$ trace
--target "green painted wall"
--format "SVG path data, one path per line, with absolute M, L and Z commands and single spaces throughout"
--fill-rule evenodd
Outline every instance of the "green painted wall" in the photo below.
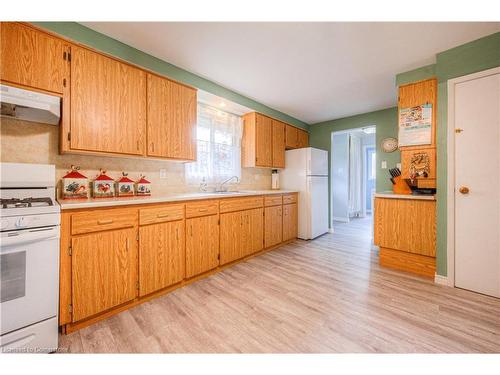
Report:
M 137 65 L 179 81 L 224 98 L 228 100 L 250 108 L 261 113 L 265 114 L 309 131 L 309 124 L 260 103 L 221 86 L 215 83 L 148 54 L 75 22 L 32 22 L 33 24 L 58 34 L 62 36 L 91 47 Z
M 387 168 L 393 168 L 400 160 L 400 154 L 398 150 L 392 153 L 383 153 L 380 147 L 382 139 L 389 137 L 397 137 L 397 107 L 390 108 L 368 113 L 348 117 L 314 124 L 310 126 L 310 146 L 329 151 L 329 166 L 331 169 L 331 150 L 332 132 L 374 125 L 376 126 L 376 154 L 377 166 L 376 191 L 392 190 L 392 186 L 389 177 L 388 170 L 380 168 L 382 160 L 387 160 Z M 329 208 L 331 199 L 329 195 Z
M 437 130 L 437 247 L 436 261 L 437 265 L 437 274 L 447 276 L 447 200 L 447 107 L 448 103 L 447 88 L 447 80 L 465 75 L 500 66 L 500 32 L 437 54 L 435 68 L 435 75 L 438 79 Z M 401 84 L 427 78 L 414 79 L 416 71 L 407 72 L 397 75 L 397 82 Z

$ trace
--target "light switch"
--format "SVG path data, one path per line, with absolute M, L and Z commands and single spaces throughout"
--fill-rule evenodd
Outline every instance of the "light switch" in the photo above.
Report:
M 396 166 L 400 171 L 401 169 L 401 163 L 397 163 Z
M 167 170 L 165 169 L 160 169 L 160 179 L 166 179 L 167 177 Z
M 387 160 L 386 162 L 385 160 L 381 162 L 381 168 L 383 169 L 387 169 Z

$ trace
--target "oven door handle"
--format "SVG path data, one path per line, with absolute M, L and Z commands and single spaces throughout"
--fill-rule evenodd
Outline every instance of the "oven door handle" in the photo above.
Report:
M 51 228 L 35 229 L 19 232 L 11 232 L 16 234 L 15 235 L 7 236 L 0 238 L 0 244 L 2 249 L 1 253 L 8 253 L 12 251 L 6 251 L 5 247 L 17 246 L 51 239 L 55 239 L 59 238 L 59 227 L 55 228 Z

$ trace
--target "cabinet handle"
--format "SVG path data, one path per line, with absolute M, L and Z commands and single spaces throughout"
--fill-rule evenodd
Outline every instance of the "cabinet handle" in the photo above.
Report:
M 201 208 L 200 207 L 199 212 L 205 212 L 209 209 L 205 208 Z
M 105 220 L 99 220 L 96 222 L 100 225 L 109 224 L 113 223 L 113 220 L 112 219 L 109 219 Z
M 176 229 L 176 236 L 177 242 L 179 239 L 179 231 L 177 227 Z
M 129 249 L 129 238 L 127 238 L 126 241 L 126 250 L 128 253 Z
M 157 218 L 164 218 L 170 216 L 170 214 L 157 214 Z
M 191 223 L 190 228 L 190 235 L 192 238 L 193 234 L 193 226 Z

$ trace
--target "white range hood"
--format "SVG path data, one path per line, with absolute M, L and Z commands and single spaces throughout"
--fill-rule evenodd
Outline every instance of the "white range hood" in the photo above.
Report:
M 1 116 L 11 118 L 27 121 L 57 125 L 59 124 L 61 108 L 61 101 L 60 97 L 6 85 L 0 83 Z

